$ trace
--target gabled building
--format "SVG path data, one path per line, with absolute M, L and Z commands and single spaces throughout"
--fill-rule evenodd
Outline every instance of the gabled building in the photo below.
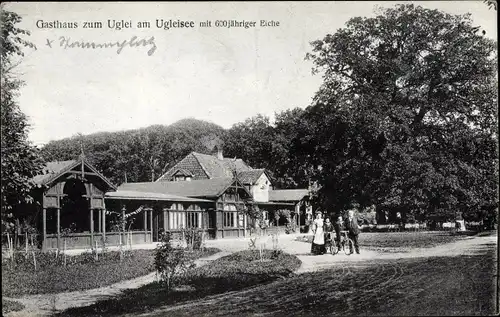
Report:
M 63 248 L 62 241 L 63 235 L 71 235 L 67 242 L 69 248 L 80 245 L 93 245 L 98 236 L 106 232 L 105 193 L 116 190 L 115 186 L 81 156 L 78 160 L 61 161 L 47 163 L 42 174 L 34 177 L 33 182 L 37 185 L 31 194 L 38 203 L 29 206 L 23 206 L 27 209 L 26 217 L 29 213 L 35 217 L 30 221 L 37 225 L 42 238 L 42 249 Z
M 222 151 L 218 150 L 216 155 L 210 155 L 193 152 L 189 154 L 172 167 L 155 182 L 169 182 L 224 178 L 233 177 L 239 181 L 246 189 L 250 194 L 255 204 L 264 211 L 265 217 L 272 224 L 274 218 L 273 214 L 281 209 L 291 210 L 296 216 L 297 225 L 301 225 L 300 216 L 305 210 L 305 201 L 307 201 L 309 194 L 307 189 L 289 190 L 274 190 L 270 177 L 265 169 L 254 169 L 240 159 L 223 157 Z M 274 221 L 275 226 L 280 224 Z

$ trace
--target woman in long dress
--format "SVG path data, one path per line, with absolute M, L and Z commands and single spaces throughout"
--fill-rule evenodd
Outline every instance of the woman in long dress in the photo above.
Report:
M 320 255 L 325 253 L 325 247 L 324 234 L 323 225 L 324 225 L 321 213 L 317 213 L 316 218 L 313 223 L 313 232 L 314 234 L 312 243 L 311 252 L 316 255 Z

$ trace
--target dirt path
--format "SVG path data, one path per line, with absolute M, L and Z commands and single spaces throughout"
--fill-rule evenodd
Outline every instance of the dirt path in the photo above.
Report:
M 442 256 L 448 257 L 448 256 L 471 255 L 481 251 L 485 248 L 487 244 L 497 244 L 498 240 L 497 236 L 485 236 L 483 237 L 470 237 L 456 241 L 427 248 L 416 248 L 410 249 L 406 252 L 381 253 L 369 250 L 362 250 L 361 255 L 352 255 L 348 256 L 342 253 L 337 254 L 333 256 L 328 254 L 319 256 L 303 255 L 297 255 L 302 262 L 302 266 L 299 268 L 298 273 L 303 272 L 309 272 L 324 269 L 347 262 L 359 262 L 378 259 L 383 260 L 401 259 L 427 257 Z
M 116 283 L 106 287 L 81 291 L 68 292 L 53 294 L 30 295 L 17 298 L 2 297 L 6 299 L 19 302 L 26 307 L 21 311 L 8 313 L 4 316 L 11 317 L 20 317 L 49 316 L 55 312 L 67 309 L 71 307 L 77 307 L 88 306 L 98 301 L 119 295 L 124 290 L 137 288 L 153 282 L 158 278 L 154 272 L 144 276 Z M 230 252 L 222 251 L 210 256 L 196 260 L 195 264 L 199 266 L 203 265 L 220 257 L 230 254 Z
M 360 265 L 371 265 L 381 262 L 375 260 L 387 260 L 439 256 L 443 257 L 463 255 L 470 255 L 481 252 L 492 244 L 497 244 L 498 240 L 497 236 L 466 238 L 454 242 L 427 248 L 418 248 L 410 249 L 409 252 L 387 253 L 382 253 L 363 249 L 360 255 L 352 255 L 348 256 L 344 254 L 313 256 L 308 254 L 310 244 L 298 241 L 292 241 L 295 239 L 282 239 L 279 246 L 286 252 L 295 254 L 302 260 L 302 265 L 296 273 L 300 273 L 317 271 L 333 267 L 337 265 L 343 265 L 348 271 L 350 267 Z M 202 311 L 201 307 L 206 307 L 206 312 L 211 312 L 210 315 L 217 315 L 215 311 L 211 311 L 209 307 L 215 307 L 224 301 L 229 306 L 228 301 L 236 301 L 240 304 L 246 300 L 253 300 L 248 297 L 252 294 L 259 293 L 258 288 L 263 286 L 259 285 L 244 290 L 225 293 L 206 297 L 202 299 L 181 304 L 161 307 L 152 312 L 126 315 L 124 316 L 155 316 L 184 315 L 182 312 Z M 220 242 L 216 242 L 218 248 L 229 250 L 233 252 L 245 247 L 245 243 L 236 240 L 223 244 Z M 404 274 L 397 265 L 391 265 L 394 272 L 390 279 L 381 283 L 375 281 L 379 288 L 388 283 L 393 283 Z M 266 315 L 273 315 L 273 312 L 266 312 Z M 235 306 L 236 314 L 238 309 Z M 374 292 L 375 288 L 370 291 Z
M 310 253 L 311 244 L 294 240 L 298 237 L 304 235 L 285 235 L 279 237 L 278 247 L 285 252 L 296 255 L 303 263 L 296 273 L 310 272 L 324 269 L 347 262 L 360 262 L 369 260 L 380 259 L 388 260 L 392 259 L 411 258 L 439 256 L 455 256 L 465 254 L 470 254 L 481 249 L 485 244 L 492 243 L 497 244 L 497 236 L 467 237 L 454 242 L 426 248 L 413 248 L 405 250 L 407 252 L 380 252 L 368 249 L 364 249 L 361 244 L 361 254 L 346 255 L 345 253 L 341 252 L 335 255 L 328 254 L 315 256 Z M 232 240 L 218 240 L 210 241 L 210 247 L 215 247 L 228 252 L 233 252 L 248 249 L 250 243 L 250 239 L 236 239 Z M 272 237 L 265 237 L 256 242 L 257 247 L 260 244 L 268 248 L 272 247 Z

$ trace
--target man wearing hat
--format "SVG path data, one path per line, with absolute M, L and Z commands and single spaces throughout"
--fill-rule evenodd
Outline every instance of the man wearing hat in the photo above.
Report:
M 359 249 L 358 238 L 360 231 L 360 227 L 358 224 L 357 220 L 354 216 L 354 209 L 350 209 L 349 211 L 348 209 L 348 216 L 345 222 L 345 227 L 348 232 L 348 237 L 353 241 L 355 250 L 357 254 L 360 254 Z M 354 253 L 353 252 L 353 247 L 350 243 L 349 247 L 350 249 L 350 254 Z

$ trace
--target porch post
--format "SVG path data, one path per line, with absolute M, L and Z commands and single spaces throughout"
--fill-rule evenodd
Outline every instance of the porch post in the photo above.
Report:
M 105 209 L 100 210 L 102 211 L 102 234 L 103 242 L 105 242 L 106 236 L 106 213 Z
M 122 205 L 122 230 L 120 231 L 123 231 L 119 233 L 120 235 L 120 247 L 123 243 L 123 239 L 125 239 L 125 215 L 126 209 L 125 205 Z M 123 237 L 122 239 L 122 235 L 123 233 Z
M 144 241 L 147 242 L 147 216 L 148 210 L 146 207 L 144 210 L 144 216 L 143 214 L 144 222 Z
M 300 222 L 298 221 L 300 218 L 300 202 L 298 202 L 295 206 L 296 222 L 298 222 L 297 225 L 300 226 Z
M 302 204 L 300 203 L 299 202 L 299 206 L 297 214 L 297 226 L 299 229 L 299 234 L 300 232 L 300 208 Z
M 167 211 L 164 207 L 163 209 L 163 225 L 164 231 L 166 231 L 168 227 L 166 226 L 168 225 L 167 220 Z
M 149 221 L 150 225 L 150 235 L 151 233 L 150 238 L 151 236 L 150 241 L 152 244 L 153 240 L 153 210 L 152 207 L 149 211 L 150 217 Z
M 100 209 L 98 209 L 98 228 L 97 232 L 102 232 L 102 210 Z
M 46 216 L 47 211 L 46 208 L 43 208 L 43 238 L 42 247 L 42 251 L 46 251 L 47 247 L 46 245 L 47 241 L 47 230 L 46 226 L 47 214 Z
M 125 232 L 125 216 L 126 208 L 124 204 L 122 207 L 122 232 Z
M 242 215 L 244 216 L 244 237 L 248 236 L 247 235 L 247 218 L 248 216 L 246 214 Z
M 91 249 L 93 249 L 94 245 L 94 227 L 93 210 L 91 207 L 90 212 L 90 237 Z
M 57 248 L 60 249 L 60 208 L 57 208 Z

